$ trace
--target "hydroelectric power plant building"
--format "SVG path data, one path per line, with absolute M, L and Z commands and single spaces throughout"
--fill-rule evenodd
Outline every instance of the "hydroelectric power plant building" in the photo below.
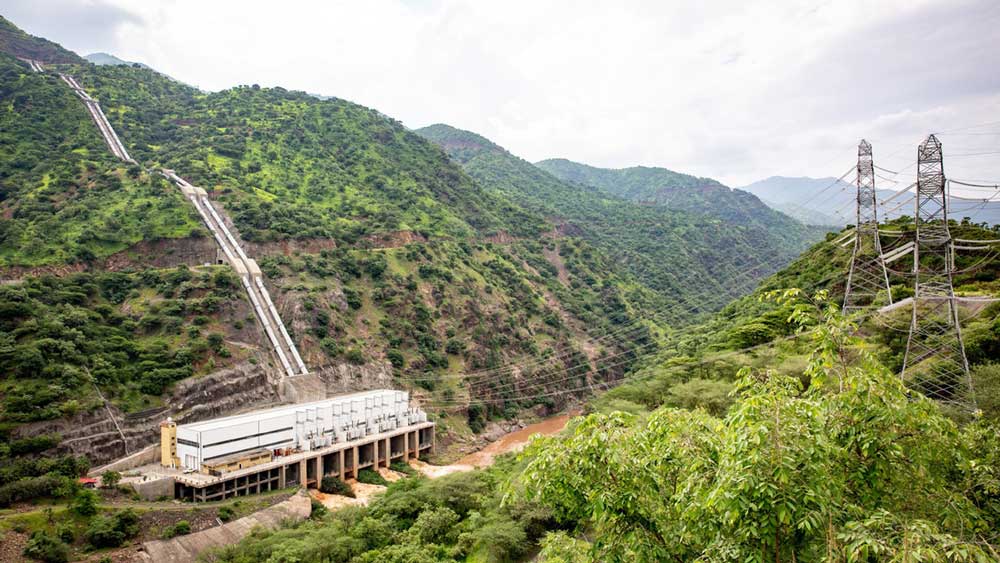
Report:
M 290 405 L 179 426 L 169 419 L 161 424 L 161 466 L 173 470 L 174 496 L 199 501 L 215 500 L 287 487 L 291 485 L 317 486 L 324 475 L 335 475 L 341 478 L 356 477 L 359 469 L 386 467 L 394 460 L 406 461 L 434 449 L 434 424 L 427 421 L 426 412 L 410 406 L 407 391 L 376 390 L 340 396 L 320 401 Z

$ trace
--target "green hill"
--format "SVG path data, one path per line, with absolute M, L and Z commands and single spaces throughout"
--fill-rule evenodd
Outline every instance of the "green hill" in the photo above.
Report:
M 53 72 L 35 73 L 11 56 L 0 53 L 0 94 L 6 117 L 0 121 L 0 270 L 12 286 L 0 296 L 4 334 L 0 358 L 6 368 L 0 386 L 0 429 L 5 437 L 76 416 L 103 418 L 97 388 L 122 415 L 160 405 L 178 382 L 242 362 L 249 371 L 273 363 L 243 294 L 215 281 L 214 249 L 191 204 L 155 170 L 167 166 L 208 191 L 233 219 L 239 235 L 253 247 L 289 329 L 311 367 L 377 370 L 391 364 L 399 387 L 418 389 L 430 400 L 452 405 L 440 418 L 455 436 L 481 430 L 489 418 L 512 417 L 531 406 L 558 407 L 570 397 L 545 398 L 568 381 L 577 389 L 620 377 L 637 355 L 620 353 L 636 342 L 652 346 L 650 332 L 632 324 L 621 340 L 600 342 L 595 339 L 664 306 L 663 299 L 578 237 L 551 238 L 545 217 L 481 186 L 434 145 L 379 112 L 339 99 L 319 100 L 303 93 L 247 86 L 208 94 L 141 67 L 64 64 L 50 69 L 70 73 L 97 99 L 138 165 L 124 165 L 111 156 L 83 105 Z M 469 397 L 499 399 L 491 408 L 465 409 Z M 496 370 L 467 384 L 462 373 Z M 514 362 L 531 368 L 505 369 Z
M 79 99 L 55 75 L 35 73 L 11 56 L 0 53 L 0 101 L 4 108 L 0 126 L 0 211 L 0 267 L 77 264 L 109 256 L 142 241 L 206 234 L 194 211 L 181 195 L 158 176 L 148 174 L 137 168 L 127 168 L 112 157 Z
M 491 191 L 544 215 L 563 230 L 579 234 L 617 260 L 620 266 L 669 299 L 684 302 L 696 312 L 716 310 L 731 298 L 753 289 L 753 281 L 769 274 L 786 264 L 819 237 L 818 232 L 766 207 L 750 194 L 734 192 L 716 183 L 717 191 L 730 199 L 721 200 L 730 212 L 716 213 L 712 204 L 717 197 L 703 193 L 689 200 L 688 209 L 638 203 L 596 186 L 567 182 L 514 155 L 479 135 L 440 124 L 421 129 L 418 133 L 437 143 L 474 178 Z M 670 172 L 687 182 L 709 182 Z M 753 204 L 753 212 L 738 211 Z M 686 311 L 682 317 L 687 320 L 691 313 Z

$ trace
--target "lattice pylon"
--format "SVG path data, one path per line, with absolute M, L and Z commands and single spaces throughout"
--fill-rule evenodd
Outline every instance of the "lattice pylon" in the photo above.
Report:
M 856 220 L 855 241 L 845 293 L 843 308 L 845 314 L 875 305 L 879 298 L 879 294 L 884 291 L 884 299 L 892 303 L 891 292 L 879 237 L 872 145 L 863 139 L 858 146 Z
M 954 261 L 952 240 L 948 223 L 946 184 L 943 169 L 943 156 L 941 142 L 931 134 L 918 148 L 918 174 L 915 221 L 916 225 L 916 242 L 913 259 L 915 291 L 912 307 L 911 324 L 904 361 L 902 375 L 907 384 L 931 398 L 964 409 L 975 410 L 975 402 L 968 362 L 966 358 L 952 280 Z

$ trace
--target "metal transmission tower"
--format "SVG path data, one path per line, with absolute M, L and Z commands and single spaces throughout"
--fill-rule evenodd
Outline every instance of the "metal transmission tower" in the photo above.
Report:
M 890 305 L 892 301 L 890 288 L 879 237 L 875 185 L 875 178 L 871 144 L 863 139 L 858 148 L 857 181 L 857 204 L 855 241 L 845 294 L 843 309 L 845 313 L 862 309 L 874 304 L 880 291 L 884 290 Z
M 902 374 L 909 384 L 931 398 L 962 407 L 975 407 L 971 378 L 961 334 L 957 307 L 952 282 L 952 273 L 954 266 L 954 251 L 947 219 L 947 199 L 941 142 L 931 134 L 918 148 L 918 172 L 915 223 L 916 227 L 916 240 L 913 257 L 913 272 L 915 279 L 915 294 L 913 298 L 911 324 L 904 361 Z

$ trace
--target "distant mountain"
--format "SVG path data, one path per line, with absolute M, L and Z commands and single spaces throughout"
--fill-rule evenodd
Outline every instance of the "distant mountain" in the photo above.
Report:
M 787 215 L 796 219 L 804 224 L 820 226 L 839 227 L 844 221 L 838 219 L 837 217 L 789 203 L 778 203 L 761 197 L 761 201 L 770 207 Z
M 49 40 L 33 36 L 25 32 L 8 20 L 0 16 L 0 51 L 22 58 L 38 60 L 44 63 L 80 63 L 84 60 L 78 55 Z
M 772 273 L 821 237 L 821 233 L 767 207 L 754 196 L 746 192 L 736 193 L 717 182 L 667 171 L 684 189 L 660 182 L 658 193 L 673 193 L 669 204 L 646 200 L 656 194 L 652 191 L 645 192 L 639 181 L 620 193 L 593 185 L 596 181 L 580 183 L 565 180 L 520 158 L 478 134 L 439 124 L 415 131 L 439 145 L 488 191 L 546 217 L 562 232 L 572 232 L 604 250 L 641 281 L 666 297 L 697 304 L 700 311 L 714 310 L 732 296 L 751 290 L 752 280 Z M 549 162 L 550 167 L 565 170 L 602 171 L 567 161 Z M 751 211 L 738 211 L 735 201 L 742 200 Z M 636 196 L 637 200 L 628 199 L 624 194 Z M 714 206 L 713 201 L 726 202 Z
M 88 61 L 97 65 L 109 65 L 116 66 L 120 65 L 129 66 L 137 66 L 141 68 L 151 69 L 152 68 L 143 63 L 126 61 L 108 53 L 102 52 L 90 53 L 84 57 Z
M 695 189 L 713 192 L 732 191 L 715 180 L 676 172 L 663 168 L 639 166 L 620 169 L 609 169 L 590 166 L 565 159 L 558 158 L 544 160 L 534 164 L 540 168 L 565 181 L 598 187 L 608 192 L 633 201 L 662 203 L 672 201 L 680 189 Z
M 790 218 L 763 203 L 757 196 L 742 190 L 733 190 L 715 180 L 676 172 L 664 168 L 639 166 L 619 169 L 599 168 L 563 159 L 548 159 L 535 164 L 565 182 L 595 187 L 607 193 L 645 205 L 655 205 L 712 216 L 741 225 L 758 225 L 783 230 L 797 230 Z
M 774 176 L 741 188 L 756 195 L 773 207 L 809 224 L 842 225 L 853 223 L 855 218 L 856 185 L 831 178 L 789 177 Z M 1000 224 L 1000 202 L 985 203 L 951 198 L 950 203 L 950 217 L 960 221 L 967 216 L 974 223 Z M 880 219 L 891 219 L 914 214 L 913 203 L 898 205 L 906 200 L 907 196 L 900 196 L 879 208 Z M 878 201 L 890 199 L 896 192 L 895 184 L 892 189 L 876 189 Z

